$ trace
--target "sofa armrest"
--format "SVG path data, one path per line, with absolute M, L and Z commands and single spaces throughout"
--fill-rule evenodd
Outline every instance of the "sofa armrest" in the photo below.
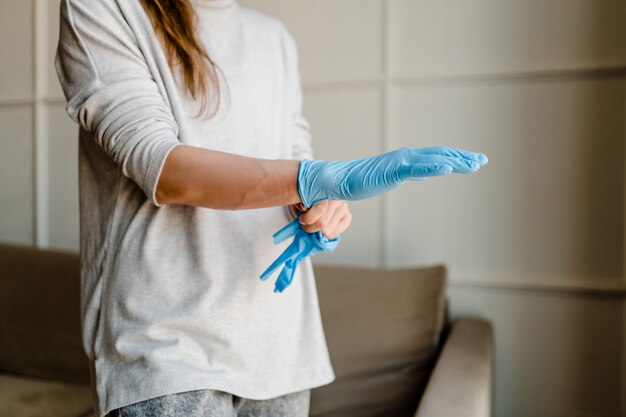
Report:
M 468 318 L 460 318 L 454 322 L 450 333 L 436 364 L 415 416 L 420 417 L 449 417 L 453 416 L 476 417 L 491 417 L 492 387 L 492 329 L 490 323 L 484 320 Z

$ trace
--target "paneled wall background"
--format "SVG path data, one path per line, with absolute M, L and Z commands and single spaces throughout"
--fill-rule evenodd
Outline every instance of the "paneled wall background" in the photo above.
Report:
M 486 152 L 491 163 L 473 176 L 453 176 L 409 184 L 385 196 L 352 204 L 353 224 L 335 253 L 318 255 L 316 263 L 396 267 L 444 263 L 449 267 L 451 313 L 483 316 L 494 322 L 496 355 L 495 416 L 502 417 L 626 416 L 626 337 L 625 158 L 626 2 L 622 0 L 479 0 L 473 1 L 371 0 L 240 0 L 241 4 L 280 18 L 298 41 L 306 114 L 312 126 L 316 156 L 323 159 L 346 159 L 369 155 L 404 146 L 448 145 Z M 52 63 L 57 42 L 58 0 L 0 0 L 0 141 L 0 241 L 70 250 L 78 250 L 77 128 L 65 114 L 63 99 Z

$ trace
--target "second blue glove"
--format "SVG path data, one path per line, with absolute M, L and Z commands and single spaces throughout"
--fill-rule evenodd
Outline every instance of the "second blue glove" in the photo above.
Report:
M 282 265 L 283 267 L 276 281 L 274 292 L 283 292 L 291 283 L 298 265 L 308 256 L 313 256 L 319 252 L 328 251 L 333 251 L 339 244 L 340 236 L 330 240 L 319 231 L 314 233 L 309 233 L 304 230 L 299 222 L 299 217 L 297 217 L 273 235 L 274 243 L 277 244 L 292 236 L 294 237 L 293 241 L 287 248 L 270 266 L 266 271 L 261 274 L 260 279 L 265 280 L 278 268 Z

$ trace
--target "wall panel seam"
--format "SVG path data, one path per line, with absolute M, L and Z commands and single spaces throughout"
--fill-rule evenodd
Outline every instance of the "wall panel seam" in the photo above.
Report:
M 33 57 L 34 69 L 33 73 L 34 85 L 34 173 L 34 182 L 33 186 L 34 194 L 34 242 L 36 247 L 47 247 L 49 243 L 48 216 L 48 182 L 47 178 L 48 168 L 48 142 L 46 125 L 47 121 L 46 105 L 43 94 L 48 67 L 47 62 L 47 13 L 48 9 L 47 0 L 33 0 L 34 32 Z
M 390 5 L 390 0 L 382 0 L 382 26 L 381 35 L 382 83 L 380 84 L 381 116 L 381 152 L 386 152 L 390 150 L 390 139 L 389 118 L 390 114 L 389 105 L 389 91 L 390 83 L 389 79 L 390 59 L 389 55 L 390 49 L 390 35 L 389 31 L 390 25 L 390 15 L 389 11 Z M 384 267 L 389 267 L 389 256 L 388 249 L 390 246 L 390 238 L 388 217 L 389 209 L 389 198 L 387 192 L 380 198 L 380 222 L 381 226 L 380 231 L 381 236 L 380 259 L 380 264 Z
M 569 68 L 523 71 L 497 72 L 446 74 L 412 74 L 391 76 L 387 74 L 381 76 L 364 79 L 344 80 L 308 81 L 303 83 L 303 87 L 309 89 L 344 89 L 370 87 L 374 87 L 382 84 L 389 83 L 400 85 L 409 84 L 455 84 L 459 83 L 470 84 L 474 83 L 481 84 L 488 82 L 511 83 L 517 83 L 541 81 L 561 81 L 607 79 L 618 79 L 626 77 L 626 65 L 620 66 L 592 68 Z
M 31 0 L 31 4 L 32 46 L 31 54 L 32 68 L 31 79 L 32 85 L 29 100 L 32 104 L 32 125 L 30 130 L 32 147 L 31 155 L 32 167 L 31 173 L 32 177 L 31 184 L 32 210 L 31 214 L 32 234 L 32 244 L 36 246 L 39 238 L 38 224 L 38 208 L 37 177 L 39 169 L 37 165 L 38 161 L 38 143 L 37 136 L 39 131 L 38 126 L 38 119 L 40 110 L 36 99 L 37 95 L 38 73 L 37 67 L 38 41 L 38 29 L 37 25 L 39 22 L 36 0 Z

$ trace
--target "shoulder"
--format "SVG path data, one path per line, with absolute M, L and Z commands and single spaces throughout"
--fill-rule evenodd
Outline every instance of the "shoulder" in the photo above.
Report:
M 115 25 L 124 27 L 128 26 L 129 20 L 134 20 L 145 13 L 140 0 L 60 0 L 60 7 L 61 17 L 73 22 L 86 22 L 90 25 L 97 26 Z
M 70 12 L 77 17 L 82 17 L 90 15 L 92 13 L 96 12 L 108 14 L 115 14 L 119 13 L 119 8 L 116 0 L 61 0 L 60 5 L 62 11 Z
M 111 52 L 114 46 L 124 46 L 127 50 L 132 49 L 135 54 L 139 52 L 136 45 L 136 38 L 135 34 L 139 29 L 144 31 L 149 22 L 146 16 L 144 20 L 148 23 L 142 23 L 142 17 L 143 9 L 139 0 L 60 0 L 60 26 L 59 42 L 73 42 L 77 44 L 83 49 L 97 49 L 104 53 Z
M 117 29 L 121 26 L 124 27 L 124 17 L 116 0 L 61 0 L 60 5 L 60 13 L 62 21 L 66 21 L 69 25 L 82 28 L 85 31 L 95 31 L 102 27 L 113 27 Z

